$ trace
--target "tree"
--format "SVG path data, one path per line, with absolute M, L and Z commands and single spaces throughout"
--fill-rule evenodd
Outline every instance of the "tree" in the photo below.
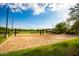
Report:
M 70 14 L 69 12 L 70 18 L 67 20 L 70 21 L 79 20 L 79 3 L 74 6 L 75 7 L 70 8 Z
M 55 27 L 55 32 L 58 33 L 65 33 L 67 29 L 67 24 L 64 22 L 60 22 L 62 23 L 58 23 Z
M 73 34 L 75 34 L 79 33 L 79 21 L 78 20 L 76 21 L 75 22 L 72 26 L 70 30 L 70 32 L 71 30 Z
M 70 8 L 70 14 L 69 12 L 70 18 L 66 21 L 70 21 L 69 22 L 72 23 L 72 25 L 70 29 L 69 28 L 68 33 L 72 34 L 76 34 L 79 33 L 79 3 L 74 6 L 75 7 Z M 70 22 L 73 21 L 74 21 L 74 23 Z

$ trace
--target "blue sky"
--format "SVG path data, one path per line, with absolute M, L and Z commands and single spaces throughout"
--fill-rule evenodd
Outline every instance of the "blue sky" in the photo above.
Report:
M 18 4 L 0 4 L 0 26 L 4 26 L 5 28 L 6 14 L 6 8 L 2 7 L 4 6 L 8 6 L 9 8 L 9 17 L 8 21 L 9 19 L 8 25 L 9 23 L 8 27 L 9 27 L 13 26 L 11 25 L 12 23 L 12 19 L 14 23 L 14 28 L 25 28 L 29 29 L 30 28 L 34 29 L 43 28 L 51 28 L 56 24 L 59 22 L 65 21 L 67 17 L 69 12 L 69 8 L 73 5 L 75 4 L 58 4 L 60 3 L 56 4 L 46 4 L 48 3 L 44 4 L 46 3 L 42 4 L 33 3 L 29 4 L 31 3 L 26 4 L 22 4 L 21 2 L 21 4 L 17 3 Z M 13 9 L 14 8 L 16 9 Z

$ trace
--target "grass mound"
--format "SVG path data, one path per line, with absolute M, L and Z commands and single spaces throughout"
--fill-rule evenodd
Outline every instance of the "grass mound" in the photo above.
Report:
M 33 48 L 26 49 L 17 51 L 9 52 L 4 54 L 0 54 L 0 55 L 9 56 L 78 56 L 79 54 L 79 38 L 75 38 L 77 39 L 74 39 L 67 41 L 57 43 L 53 44 L 51 44 L 44 46 Z

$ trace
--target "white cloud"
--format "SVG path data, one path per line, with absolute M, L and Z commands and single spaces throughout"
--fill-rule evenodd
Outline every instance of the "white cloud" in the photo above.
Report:
M 54 4 L 49 4 L 49 6 L 47 7 L 49 7 L 51 11 L 55 11 L 58 12 L 59 15 L 58 16 L 62 19 L 58 19 L 60 20 L 55 23 L 57 24 L 59 22 L 66 21 L 69 17 L 69 15 L 68 15 L 70 11 L 69 10 L 69 9 L 77 4 L 78 3 L 56 3 Z
M 70 7 L 71 7 L 77 3 L 6 3 L 8 4 L 4 3 L 1 3 L 0 5 L 3 5 L 1 6 L 6 5 L 11 9 L 12 12 L 22 12 L 22 10 L 26 10 L 31 9 L 33 10 L 33 15 L 38 15 L 42 13 L 43 13 L 47 12 L 45 10 L 47 6 L 49 10 L 54 11 L 68 11 Z
M 22 12 L 22 10 L 26 10 L 27 8 L 27 6 L 23 4 L 17 3 L 18 4 L 14 3 L 11 3 L 13 4 L 8 4 L 8 5 L 12 12 Z
M 0 4 L 0 5 L 4 6 L 2 5 L 7 5 L 11 10 L 13 12 L 22 12 L 22 10 L 32 9 L 33 11 L 33 15 L 37 15 L 41 13 L 44 13 L 45 12 L 45 8 L 46 8 L 48 4 L 44 3 L 39 3 L 41 4 L 37 3 L 7 3 L 9 4 L 3 3 L 5 4 Z
M 69 8 L 75 5 L 77 3 L 51 3 L 53 4 L 49 4 L 49 6 L 47 7 L 49 7 L 51 11 L 69 11 Z
M 43 4 L 45 3 L 41 4 L 34 4 L 33 7 L 34 10 L 33 15 L 37 15 L 41 13 L 44 13 L 45 12 L 45 8 L 46 8 L 48 4 Z

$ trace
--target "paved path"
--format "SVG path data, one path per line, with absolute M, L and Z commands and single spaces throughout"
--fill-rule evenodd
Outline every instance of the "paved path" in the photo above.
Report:
M 35 47 L 49 44 L 59 42 L 65 40 L 67 40 L 73 38 L 77 38 L 78 36 L 64 35 L 49 35 L 51 34 L 47 35 L 43 35 L 33 34 L 19 34 L 15 37 L 16 36 L 12 36 L 9 38 L 4 42 L 0 45 L 0 53 L 4 53 L 18 50 L 23 49 Z

